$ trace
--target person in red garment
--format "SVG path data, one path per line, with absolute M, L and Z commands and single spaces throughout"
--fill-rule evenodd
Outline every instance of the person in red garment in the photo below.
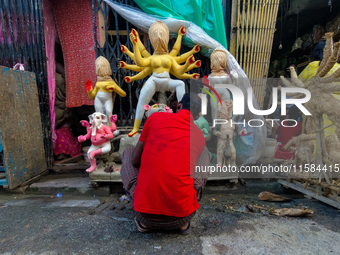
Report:
M 180 110 L 176 113 L 155 112 L 147 119 L 138 142 L 134 150 L 126 150 L 123 155 L 121 172 L 124 188 L 133 200 L 133 205 L 135 213 L 135 221 L 137 228 L 140 232 L 146 232 L 152 229 L 180 230 L 184 235 L 190 231 L 190 221 L 199 207 L 197 196 L 201 191 L 207 179 L 207 175 L 194 175 L 195 164 L 202 166 L 209 165 L 209 153 L 205 146 L 205 140 L 202 132 L 194 123 L 194 118 L 198 118 L 201 107 L 200 97 L 193 93 L 184 95 L 178 106 Z

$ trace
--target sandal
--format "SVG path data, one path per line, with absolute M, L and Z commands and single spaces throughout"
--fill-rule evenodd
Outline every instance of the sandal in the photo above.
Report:
M 141 233 L 149 232 L 150 230 L 151 229 L 142 226 L 139 220 L 135 217 L 134 220 L 135 223 L 138 231 Z

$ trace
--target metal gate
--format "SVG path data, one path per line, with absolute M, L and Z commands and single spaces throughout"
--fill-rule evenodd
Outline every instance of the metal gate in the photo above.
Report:
M 39 98 L 40 110 L 44 140 L 45 155 L 47 160 L 48 168 L 52 169 L 53 155 L 53 147 L 51 137 L 51 129 L 49 105 L 49 98 L 47 78 L 45 48 L 43 19 L 42 8 L 42 0 L 0 0 L 0 65 L 12 68 L 17 63 L 24 63 L 25 71 L 35 72 Z

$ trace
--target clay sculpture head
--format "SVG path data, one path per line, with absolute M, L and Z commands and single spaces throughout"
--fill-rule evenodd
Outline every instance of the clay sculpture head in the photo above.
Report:
M 90 123 L 92 131 L 91 135 L 94 136 L 96 134 L 96 130 L 100 128 L 103 124 L 107 124 L 107 118 L 105 114 L 98 112 L 96 112 L 90 115 L 89 116 Z
M 227 62 L 228 60 L 227 53 L 225 50 L 219 49 L 215 49 L 212 53 L 210 57 L 211 63 L 211 75 L 214 76 L 222 76 L 227 75 L 226 69 L 227 67 Z
M 111 76 L 112 74 L 111 66 L 110 65 L 109 61 L 105 58 L 101 56 L 97 58 L 95 62 L 97 78 L 97 81 L 103 81 L 112 80 Z
M 155 54 L 167 54 L 168 52 L 169 33 L 169 29 L 163 22 L 158 20 L 150 26 L 148 33 L 149 35 L 150 41 L 155 51 Z

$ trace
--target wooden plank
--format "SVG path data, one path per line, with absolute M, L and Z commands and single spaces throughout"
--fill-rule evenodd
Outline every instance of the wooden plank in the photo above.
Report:
M 106 41 L 105 28 L 105 24 L 104 15 L 100 8 L 99 7 L 98 14 L 99 31 L 100 35 L 100 47 L 104 47 L 104 45 Z M 101 4 L 101 8 L 104 9 L 104 3 L 102 0 Z
M 283 185 L 298 191 L 310 197 L 314 198 L 318 200 L 334 207 L 338 209 L 340 209 L 340 202 L 337 201 L 323 196 L 321 196 L 309 190 L 304 188 L 302 184 L 297 182 L 293 183 L 283 180 L 278 180 L 279 183 Z
M 234 28 L 239 29 L 237 26 L 237 1 L 232 1 L 232 5 L 231 22 L 231 26 L 230 41 L 229 50 L 232 55 L 236 57 L 236 52 L 237 42 L 236 44 L 237 36 L 236 38 L 237 32 Z
M 24 163 L 19 151 L 21 132 L 22 125 L 19 121 L 19 116 L 17 111 L 17 107 L 16 103 L 19 97 L 21 92 L 17 92 L 17 79 L 9 68 L 2 67 L 0 71 L 0 99 L 2 111 L 0 111 L 0 124 L 2 131 L 2 136 L 4 151 L 4 164 L 6 169 L 7 175 L 7 180 L 9 184 L 9 188 L 13 188 L 19 186 L 24 180 L 22 173 L 23 173 Z
M 36 81 L 33 73 L 12 70 L 6 67 L 0 67 L 0 98 L 2 111 L 0 113 L 0 125 L 2 129 L 2 135 L 4 150 L 4 162 L 7 173 L 9 188 L 12 189 L 47 169 L 43 141 L 43 136 L 38 97 Z
M 128 35 L 128 31 L 126 30 L 119 30 L 118 33 L 118 35 L 122 36 L 126 36 Z M 117 31 L 115 30 L 109 30 L 107 31 L 108 35 L 115 36 L 117 35 Z
M 25 103 L 22 107 L 26 107 L 26 119 L 28 132 L 24 139 L 26 147 L 25 150 L 25 157 L 28 171 L 25 180 L 29 180 L 30 178 L 43 172 L 47 169 L 44 147 L 43 136 L 41 119 L 38 94 L 36 82 L 35 74 L 30 72 L 22 72 L 22 81 L 23 89 L 24 93 Z
M 34 167 L 30 158 L 35 158 L 35 153 L 31 154 L 32 153 L 29 149 L 32 145 L 32 150 L 35 150 L 36 144 L 31 142 L 32 138 L 34 137 L 35 133 L 31 124 L 30 106 L 36 102 L 30 102 L 27 98 L 25 94 L 25 86 L 28 86 L 29 82 L 27 76 L 30 73 L 19 71 L 12 71 L 12 75 L 14 76 L 15 84 L 12 85 L 15 86 L 15 108 L 13 109 L 16 113 L 17 119 L 19 126 L 17 137 L 18 137 L 16 145 L 18 147 L 20 160 L 20 169 L 17 170 L 22 172 L 22 178 L 20 184 L 25 181 L 29 179 L 30 172 L 26 170 Z M 41 122 L 40 124 L 40 131 L 41 129 Z

